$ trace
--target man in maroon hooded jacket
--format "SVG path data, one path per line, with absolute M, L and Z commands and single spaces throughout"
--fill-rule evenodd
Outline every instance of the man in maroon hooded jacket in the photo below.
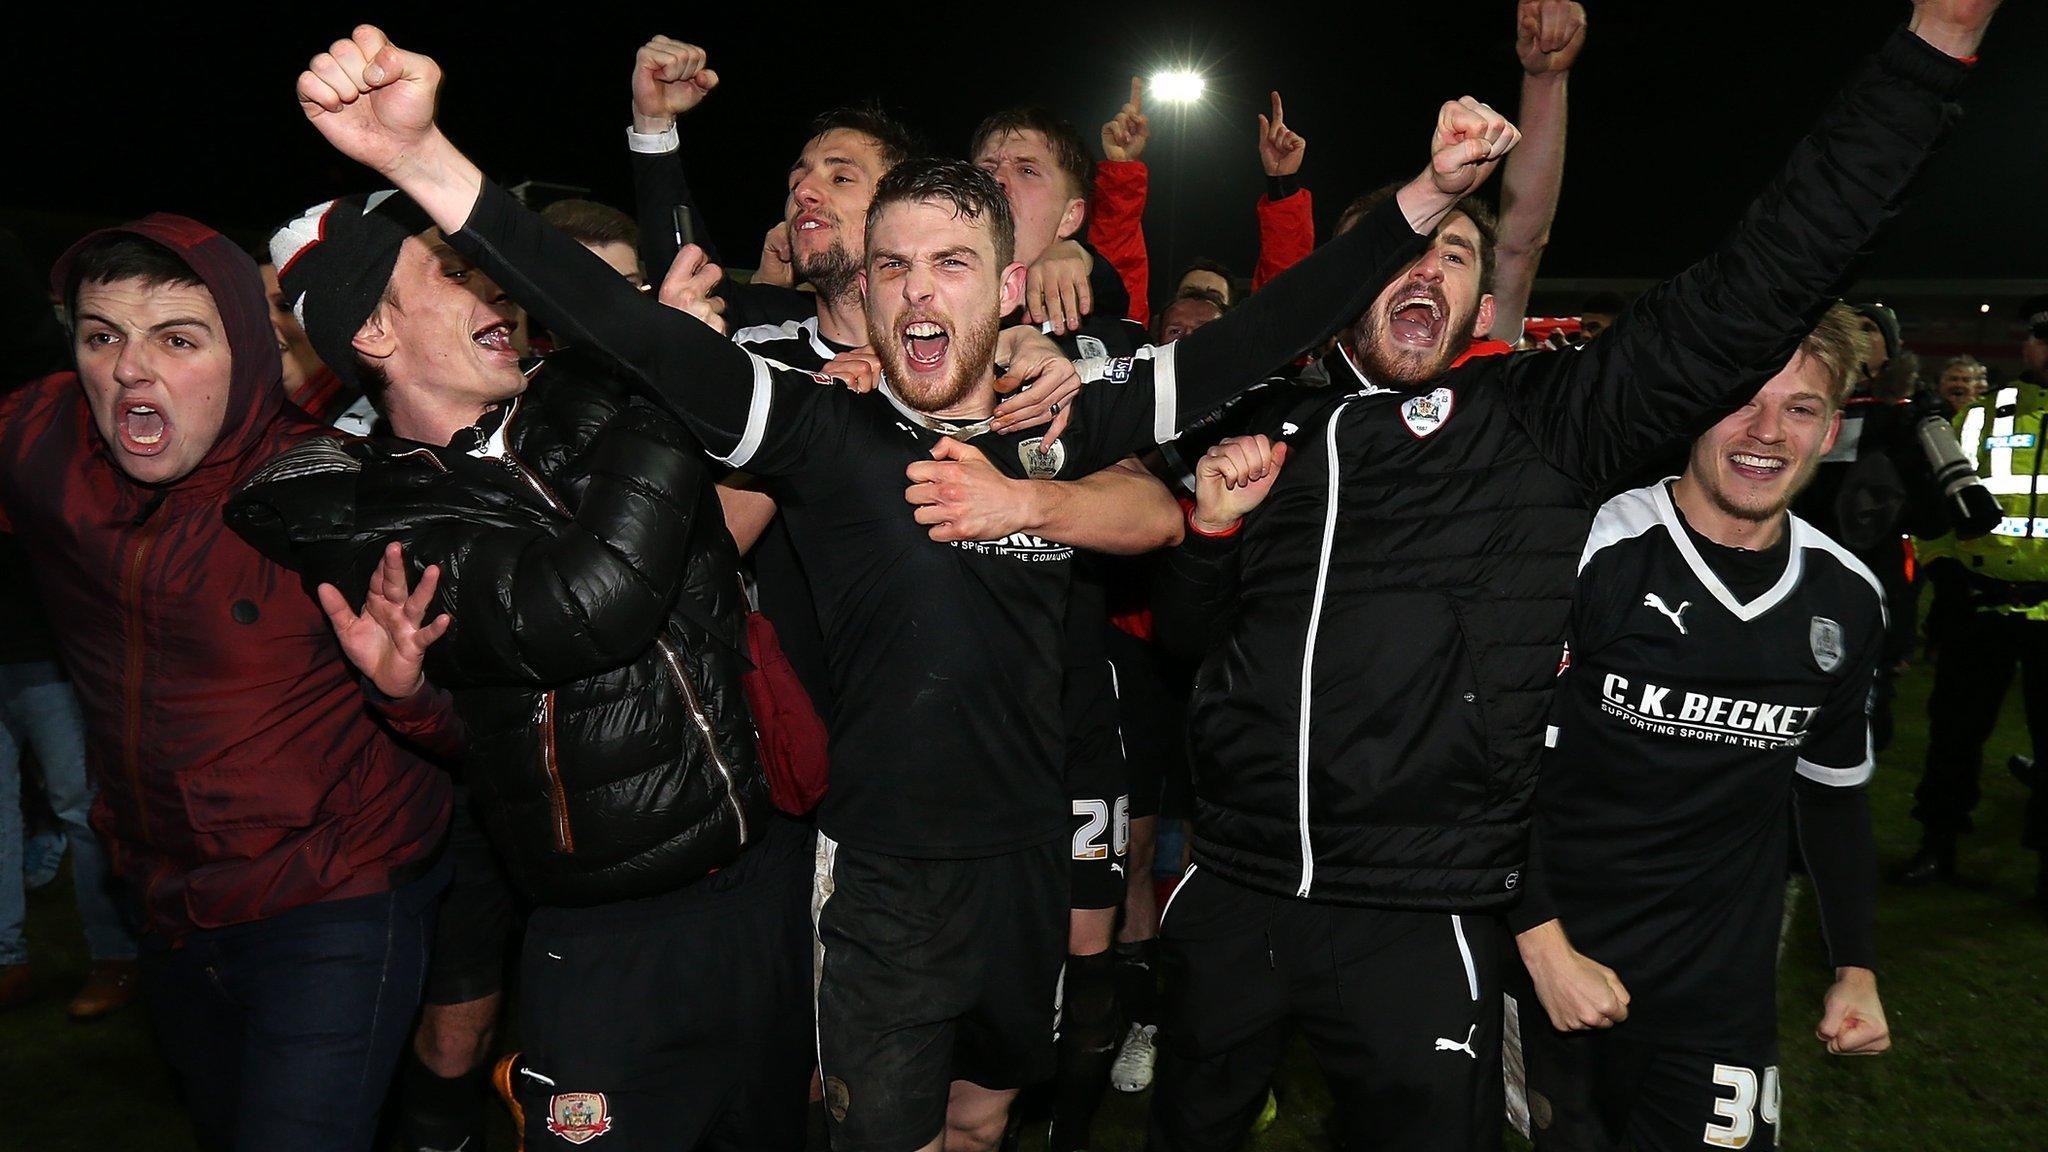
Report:
M 144 992 L 205 1144 L 218 1148 L 365 1149 L 419 996 L 435 896 L 447 877 L 438 857 L 450 806 L 450 780 L 399 737 L 441 753 L 458 737 L 443 696 L 371 701 L 342 655 L 324 614 L 291 573 L 268 562 L 224 526 L 219 509 L 230 491 L 279 449 L 324 430 L 284 404 L 276 343 L 257 266 L 230 240 L 189 219 L 161 214 L 86 237 L 61 258 L 52 280 L 72 316 L 77 372 L 51 376 L 0 401 L 0 532 L 14 532 L 25 549 L 87 719 L 90 764 L 99 790 L 92 821 L 144 912 Z

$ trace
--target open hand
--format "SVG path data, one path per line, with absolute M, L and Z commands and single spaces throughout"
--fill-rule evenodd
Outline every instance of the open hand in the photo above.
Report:
M 1042 444 L 1049 449 L 1065 431 L 1072 416 L 1072 402 L 1083 386 L 1077 368 L 1056 343 L 1034 328 L 1019 325 L 1003 330 L 998 339 L 996 362 L 1003 367 L 995 383 L 997 393 L 1009 396 L 995 408 L 992 430 L 1003 433 L 1049 425 Z
M 422 624 L 437 587 L 440 569 L 430 564 L 422 574 L 418 587 L 408 592 L 408 580 L 400 543 L 388 544 L 374 574 L 362 612 L 352 611 L 338 589 L 331 584 L 320 584 L 315 592 L 348 659 L 387 697 L 400 699 L 411 696 L 424 684 L 423 663 L 425 651 L 449 629 L 452 620 L 445 612 L 429 623 Z
M 1035 326 L 1051 322 L 1054 332 L 1066 334 L 1078 331 L 1086 315 L 1092 312 L 1093 304 L 1089 280 L 1093 258 L 1073 239 L 1063 239 L 1052 244 L 1027 270 L 1025 299 L 1027 319 Z
M 977 448 L 950 437 L 943 437 L 931 448 L 932 461 L 912 462 L 905 471 L 910 483 L 904 498 L 915 507 L 913 515 L 918 523 L 930 526 L 929 535 L 934 541 L 971 541 L 996 540 L 1031 527 L 1031 481 L 1015 480 L 998 471 Z

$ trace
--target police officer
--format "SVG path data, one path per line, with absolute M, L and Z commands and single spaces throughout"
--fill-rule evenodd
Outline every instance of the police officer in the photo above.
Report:
M 2048 415 L 2048 294 L 2030 299 L 2021 311 L 2027 331 L 2021 347 L 2024 369 L 2020 377 L 1960 412 L 1956 422 L 1963 451 L 1974 459 L 1982 482 L 1998 500 L 2004 516 L 1988 535 L 1949 543 L 1940 562 L 1963 594 L 1962 607 L 1941 623 L 1935 681 L 1929 701 L 1930 723 L 1927 759 L 1913 814 L 1923 825 L 1922 846 L 1896 877 L 1903 883 L 1918 884 L 1954 878 L 1957 838 L 1971 827 L 1970 814 L 1978 799 L 1982 753 L 2017 667 L 2020 671 L 2028 727 L 2037 764 L 2048 732 L 2048 487 L 2043 486 L 2045 419 Z M 2048 791 L 2036 788 L 2029 803 L 2023 843 L 2037 852 L 2048 848 Z M 2048 868 L 2043 869 L 2035 897 L 2048 912 Z

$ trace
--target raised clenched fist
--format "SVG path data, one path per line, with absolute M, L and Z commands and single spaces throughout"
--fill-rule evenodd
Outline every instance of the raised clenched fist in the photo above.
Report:
M 1469 96 L 1442 105 L 1433 138 L 1429 176 L 1436 189 L 1447 196 L 1463 197 L 1476 191 L 1520 139 L 1519 131 L 1500 113 Z
M 631 82 L 633 112 L 637 130 L 652 127 L 661 130 L 678 116 L 697 106 L 718 83 L 717 72 L 707 67 L 707 53 L 703 48 L 658 34 L 637 51 Z
M 426 141 L 434 131 L 435 106 L 442 73 L 432 58 L 398 49 L 376 26 L 364 25 L 313 58 L 299 77 L 296 90 L 304 113 L 320 132 L 342 153 L 384 174 L 389 174 Z
M 1571 0 L 1520 0 L 1518 7 L 1516 51 L 1525 72 L 1533 76 L 1563 72 L 1571 68 L 1584 43 L 1587 21 L 1582 5 Z

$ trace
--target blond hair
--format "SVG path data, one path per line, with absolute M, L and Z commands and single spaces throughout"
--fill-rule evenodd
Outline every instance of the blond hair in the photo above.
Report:
M 1825 312 L 1817 325 L 1802 341 L 1798 351 L 1816 362 L 1828 373 L 1832 388 L 1831 400 L 1838 406 L 1846 400 L 1852 390 L 1856 371 L 1861 362 L 1861 334 L 1858 314 L 1846 305 L 1837 302 Z

